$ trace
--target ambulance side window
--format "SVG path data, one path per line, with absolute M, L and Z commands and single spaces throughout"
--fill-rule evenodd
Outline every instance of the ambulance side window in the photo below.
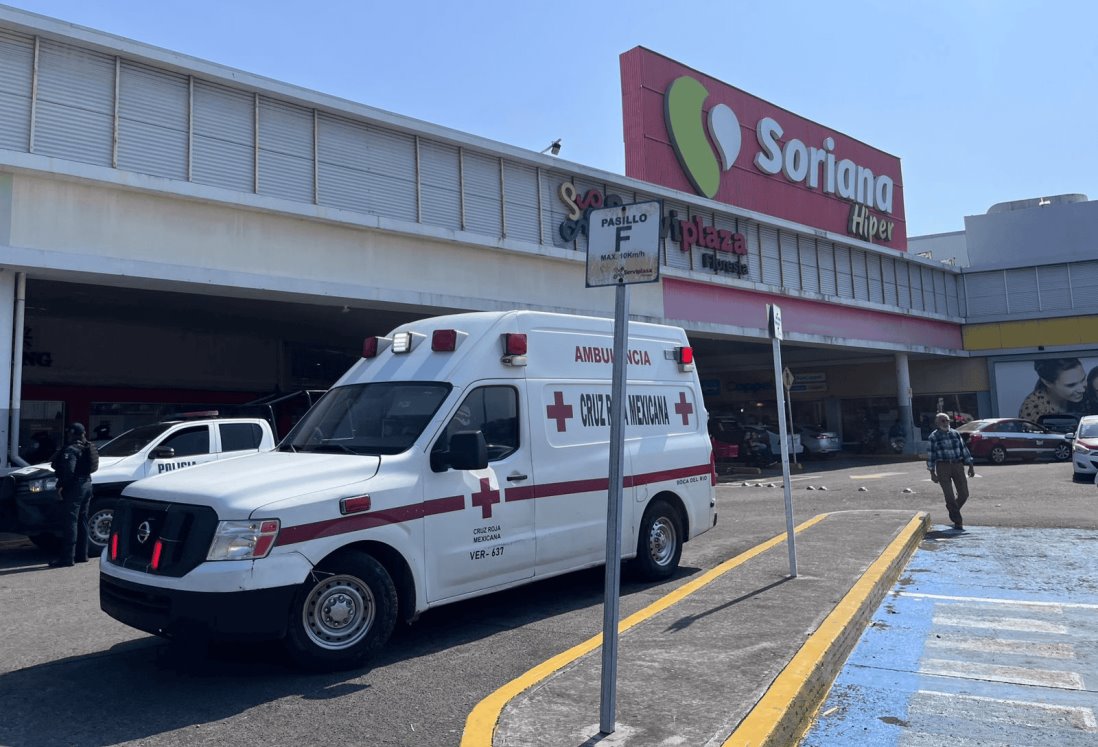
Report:
M 518 394 L 512 386 L 488 386 L 474 390 L 463 401 L 448 424 L 442 436 L 435 445 L 433 451 L 447 451 L 451 434 L 465 430 L 480 430 L 483 434 L 488 447 L 489 462 L 496 461 L 506 457 L 519 448 Z

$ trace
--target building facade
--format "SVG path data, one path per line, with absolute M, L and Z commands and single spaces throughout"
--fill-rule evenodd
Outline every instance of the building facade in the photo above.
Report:
M 628 175 L 623 177 L 13 9 L 0 11 L 0 340 L 0 408 L 4 409 L 1 462 L 26 450 L 37 434 L 59 435 L 62 423 L 78 419 L 106 435 L 178 408 L 240 403 L 304 388 L 325 388 L 358 356 L 362 340 L 412 318 L 456 311 L 526 308 L 610 317 L 613 291 L 585 288 L 586 210 L 607 205 L 653 200 L 662 202 L 661 282 L 633 289 L 632 319 L 681 325 L 694 341 L 710 410 L 771 423 L 776 409 L 765 305 L 783 307 L 786 363 L 798 378 L 791 390 L 794 420 L 838 429 L 853 443 L 863 431 L 911 423 L 943 403 L 968 412 L 990 397 L 988 368 L 965 351 L 964 316 L 972 304 L 961 270 L 908 251 L 899 160 L 638 47 L 621 56 Z

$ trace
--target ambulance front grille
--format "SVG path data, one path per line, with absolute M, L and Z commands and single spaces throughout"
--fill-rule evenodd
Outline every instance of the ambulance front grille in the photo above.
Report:
M 109 562 L 128 568 L 158 575 L 177 577 L 183 576 L 205 560 L 218 522 L 216 512 L 209 507 L 121 498 L 112 520 L 112 544 L 117 537 L 117 556 L 111 559 L 112 551 L 108 552 Z M 152 561 L 158 552 L 159 556 L 155 569 Z

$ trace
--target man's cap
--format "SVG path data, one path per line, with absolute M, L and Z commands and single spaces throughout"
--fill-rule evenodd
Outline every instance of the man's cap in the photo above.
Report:
M 77 436 L 82 436 L 86 434 L 86 430 L 83 424 L 78 422 L 74 422 L 69 425 L 67 430 L 71 433 Z

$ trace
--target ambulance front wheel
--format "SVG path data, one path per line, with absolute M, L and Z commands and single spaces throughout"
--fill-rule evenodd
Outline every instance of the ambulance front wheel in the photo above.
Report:
M 642 519 L 638 541 L 638 550 L 634 565 L 640 576 L 647 580 L 661 580 L 670 577 L 678 567 L 683 547 L 683 534 L 681 518 L 673 506 L 664 499 L 655 499 L 649 504 Z
M 370 555 L 360 552 L 345 552 L 334 556 L 317 567 L 298 591 L 291 609 L 286 643 L 289 653 L 298 664 L 309 669 L 324 671 L 355 668 L 361 666 L 387 642 L 394 628 L 398 606 L 395 586 L 387 570 Z

